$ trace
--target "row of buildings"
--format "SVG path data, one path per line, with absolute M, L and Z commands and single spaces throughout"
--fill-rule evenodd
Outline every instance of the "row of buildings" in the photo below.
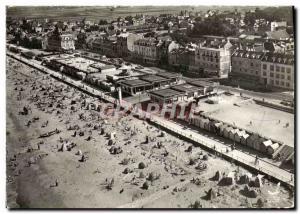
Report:
M 247 82 L 251 84 L 271 86 L 272 87 L 284 88 L 292 90 L 294 89 L 294 55 L 289 55 L 277 53 L 268 53 L 248 51 L 235 51 L 231 57 L 231 62 L 232 66 L 231 71 L 229 74 L 229 78 L 233 81 L 240 82 Z

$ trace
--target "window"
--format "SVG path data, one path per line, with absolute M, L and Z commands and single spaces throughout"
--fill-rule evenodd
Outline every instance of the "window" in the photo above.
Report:
M 287 73 L 290 74 L 291 72 L 291 68 L 286 68 Z
M 256 76 L 258 73 L 258 71 L 256 71 Z
M 291 78 L 288 74 L 287 79 L 287 80 L 291 80 Z
M 270 65 L 270 70 L 273 71 L 274 71 L 274 65 Z
M 265 64 L 263 64 L 263 69 L 267 69 L 267 65 Z
M 274 77 L 274 73 L 271 72 L 270 75 L 270 77 Z
M 275 82 L 276 85 L 279 85 L 279 81 L 277 79 Z
M 285 72 L 285 67 L 281 67 L 281 72 Z
M 276 66 L 276 71 L 279 72 L 280 72 L 280 66 Z
M 284 82 L 282 81 L 281 80 L 281 85 L 284 86 Z
M 285 84 L 287 85 L 285 86 L 290 87 L 290 84 L 288 83 Z
M 253 66 L 253 63 L 251 61 L 250 66 Z
M 278 74 L 276 74 L 276 78 L 278 78 L 279 80 L 280 76 L 279 74 Z
M 274 85 L 274 80 L 271 80 L 270 83 L 272 85 Z
M 263 75 L 264 76 L 266 76 L 266 72 L 264 70 Z

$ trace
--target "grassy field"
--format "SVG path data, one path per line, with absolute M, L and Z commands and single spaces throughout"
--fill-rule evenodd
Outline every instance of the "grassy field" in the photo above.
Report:
M 80 7 L 72 6 L 46 6 L 40 7 L 30 6 L 19 6 L 17 7 L 7 7 L 7 16 L 15 18 L 21 17 L 34 18 L 38 19 L 43 18 L 47 18 L 55 20 L 76 20 L 81 19 L 84 17 L 88 20 L 98 21 L 98 20 L 103 18 L 111 20 L 116 18 L 120 16 L 124 17 L 124 16 L 140 14 L 150 15 L 169 14 L 179 14 L 181 10 L 184 10 L 196 12 L 206 11 L 210 9 L 227 10 L 234 10 L 236 7 L 240 10 L 248 10 L 256 7 L 249 7 L 215 6 L 133 6 L 120 6 L 116 7 L 106 6 L 84 6 Z

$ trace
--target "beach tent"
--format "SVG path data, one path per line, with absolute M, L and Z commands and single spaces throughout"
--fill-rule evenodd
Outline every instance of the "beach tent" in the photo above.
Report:
M 220 131 L 220 127 L 224 124 L 221 122 L 216 122 L 215 124 L 214 122 L 215 131 L 219 133 Z
M 245 133 L 241 136 L 241 138 L 240 142 L 244 145 L 247 145 L 247 139 L 251 136 L 249 134 Z
M 231 131 L 230 129 L 229 135 L 229 139 L 233 140 L 234 142 L 235 138 L 235 134 L 240 130 L 238 129 L 232 129 Z
M 241 176 L 240 175 L 239 182 L 241 184 L 248 184 L 250 181 L 251 176 L 252 178 L 252 174 L 251 173 L 247 173 L 245 174 Z
M 267 148 L 267 154 L 271 155 L 281 146 L 277 143 L 273 143 L 275 144 L 268 145 Z
M 210 179 L 214 181 L 219 181 L 220 179 L 220 173 L 218 170 L 212 178 Z
M 247 133 L 243 130 L 238 130 L 234 136 L 234 141 L 238 143 L 240 143 L 243 135 Z
M 230 138 L 229 137 L 230 132 L 233 128 L 229 126 L 225 128 L 223 132 L 223 136 L 226 138 Z
M 225 129 L 229 126 L 226 124 L 224 124 L 220 126 L 219 130 L 219 134 L 220 136 L 224 136 L 224 133 Z
M 254 142 L 258 140 L 259 138 L 258 134 L 252 134 L 247 140 L 247 146 L 253 148 L 254 148 Z
M 200 118 L 200 128 L 204 129 L 205 118 L 204 120 L 204 118 Z
M 217 193 L 211 188 L 212 189 L 208 189 L 210 190 L 208 191 L 206 196 L 207 200 L 211 200 L 216 198 L 217 197 Z
M 222 177 L 223 178 L 219 181 L 218 185 L 222 186 L 231 185 L 234 183 L 234 172 L 230 172 L 230 173 L 227 174 L 229 175 Z
M 246 184 L 243 190 L 243 195 L 250 198 L 256 198 L 258 194 L 257 195 L 257 191 L 252 188 L 251 188 L 247 185 Z
M 204 129 L 208 131 L 210 131 L 210 120 L 208 119 L 204 119 L 203 123 L 204 121 Z
M 215 123 L 217 123 L 213 120 L 210 120 L 208 126 L 209 130 L 208 128 L 208 131 L 213 132 L 215 132 Z
M 264 141 L 266 141 L 266 139 L 259 137 L 256 141 L 255 139 L 253 146 L 255 150 L 260 151 L 262 152 L 261 148 Z
M 267 141 L 262 142 L 260 150 L 261 151 L 265 153 L 267 153 L 267 147 L 273 144 L 274 143 L 270 140 L 265 140 Z

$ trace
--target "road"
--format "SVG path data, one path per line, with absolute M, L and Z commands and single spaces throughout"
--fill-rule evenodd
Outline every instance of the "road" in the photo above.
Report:
M 229 90 L 229 91 L 237 93 L 243 93 L 243 95 L 249 96 L 254 98 L 270 100 L 287 100 L 292 101 L 294 100 L 294 96 L 289 93 L 285 93 L 275 92 L 257 92 L 239 88 L 233 87 L 231 86 L 219 85 L 218 88 L 225 91 Z M 190 81 L 194 81 L 202 78 L 192 78 L 184 77 L 185 80 Z

